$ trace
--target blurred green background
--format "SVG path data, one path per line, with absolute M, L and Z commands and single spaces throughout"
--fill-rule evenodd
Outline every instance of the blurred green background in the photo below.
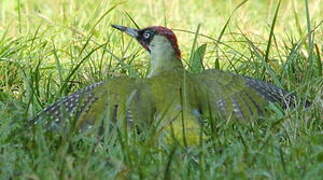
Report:
M 227 179 L 321 179 L 323 172 L 323 109 L 322 51 L 323 47 L 323 0 L 283 0 L 278 8 L 279 0 L 252 0 L 246 1 L 228 0 L 42 0 L 0 0 L 0 179 L 159 179 Z M 289 91 L 297 93 L 300 98 L 309 98 L 313 105 L 307 109 L 299 107 L 285 111 L 275 108 L 273 116 L 263 121 L 242 125 L 234 122 L 218 124 L 216 137 L 195 148 L 174 147 L 165 145 L 155 146 L 130 136 L 121 140 L 112 136 L 102 141 L 98 138 L 74 134 L 70 136 L 60 135 L 56 139 L 39 130 L 31 130 L 25 127 L 29 119 L 56 100 L 90 84 L 115 76 L 144 77 L 149 60 L 147 54 L 137 43 L 127 36 L 111 28 L 111 23 L 134 27 L 133 21 L 142 27 L 154 25 L 162 25 L 173 29 L 177 36 L 185 65 L 189 67 L 189 58 L 194 49 L 193 44 L 196 32 L 200 24 L 196 47 L 207 43 L 204 65 L 208 68 L 218 68 L 268 81 Z

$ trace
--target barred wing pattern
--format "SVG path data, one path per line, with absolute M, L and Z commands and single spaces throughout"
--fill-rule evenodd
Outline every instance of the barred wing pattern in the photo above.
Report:
M 141 109 L 147 109 L 146 102 L 139 101 L 135 98 L 143 87 L 141 79 L 135 79 L 124 77 L 119 77 L 117 78 L 112 78 L 107 81 L 95 83 L 84 88 L 70 95 L 63 98 L 42 111 L 31 121 L 35 124 L 41 124 L 50 129 L 63 129 L 67 123 L 73 122 L 70 120 L 75 120 L 75 127 L 82 129 L 86 129 L 90 127 L 98 121 L 106 119 L 116 122 L 116 121 L 121 122 L 121 120 L 133 121 L 133 116 L 137 117 L 140 114 L 147 112 Z M 135 96 L 129 99 L 131 94 L 135 94 Z M 149 99 L 149 97 L 145 98 L 142 99 Z
M 69 117 L 73 118 L 77 118 L 79 117 L 81 113 L 89 111 L 91 107 L 99 98 L 94 94 L 93 90 L 98 87 L 101 87 L 103 84 L 103 82 L 99 82 L 88 86 L 68 96 L 64 97 L 48 107 L 39 113 L 32 121 L 34 124 L 43 123 L 48 127 L 52 128 L 56 128 L 60 126 L 63 121 Z
M 270 102 L 279 104 L 286 108 L 295 105 L 296 96 L 288 92 L 269 83 L 247 77 L 240 76 L 229 72 L 225 72 L 218 70 L 207 70 L 196 75 L 197 81 L 202 88 L 206 90 L 201 94 L 205 93 L 207 97 L 204 97 L 204 101 L 208 101 L 208 106 L 204 106 L 204 111 L 208 111 L 210 109 L 216 113 L 219 113 L 223 118 L 246 119 L 251 119 L 259 115 L 264 115 L 266 105 Z
M 273 103 L 277 103 L 281 105 L 282 105 L 283 108 L 294 107 L 296 103 L 296 98 L 295 94 L 291 93 L 288 92 L 283 89 L 277 87 L 269 83 L 264 82 L 259 80 L 253 79 L 249 77 L 244 77 L 244 78 L 246 81 L 246 83 L 249 87 L 254 89 L 262 96 L 267 100 Z

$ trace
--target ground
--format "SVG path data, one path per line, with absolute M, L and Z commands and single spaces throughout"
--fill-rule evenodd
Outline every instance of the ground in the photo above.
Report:
M 321 0 L 305 0 L 275 1 L 199 0 L 148 0 L 144 1 L 136 0 L 121 1 L 117 0 L 82 1 L 74 0 L 1 0 L 0 5 L 0 156 L 0 179 L 107 179 L 112 178 L 129 179 L 188 179 L 221 179 L 225 178 L 258 179 L 320 179 L 323 173 L 323 100 L 322 51 L 323 47 L 322 14 L 323 4 Z M 173 29 L 177 35 L 187 69 L 191 71 L 201 70 L 201 66 L 195 60 L 204 54 L 204 68 L 216 68 L 265 80 L 296 94 L 301 100 L 308 99 L 313 103 L 308 109 L 299 105 L 295 108 L 284 111 L 273 106 L 271 117 L 246 124 L 231 122 L 218 123 L 210 137 L 192 148 L 169 144 L 158 144 L 131 132 L 125 133 L 120 131 L 101 137 L 84 135 L 73 131 L 63 134 L 46 132 L 40 127 L 33 127 L 28 122 L 38 112 L 58 99 L 92 83 L 114 76 L 142 77 L 146 75 L 148 60 L 147 54 L 135 41 L 111 28 L 111 23 L 135 27 L 134 22 L 141 27 L 153 25 L 163 25 Z

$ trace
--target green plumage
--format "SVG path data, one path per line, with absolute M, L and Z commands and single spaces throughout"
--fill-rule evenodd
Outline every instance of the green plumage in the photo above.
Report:
M 237 120 L 248 121 L 261 116 L 265 115 L 265 108 L 269 102 L 275 103 L 279 103 L 283 106 L 291 104 L 294 97 L 286 92 L 272 85 L 255 80 L 254 84 L 247 83 L 252 79 L 225 72 L 214 70 L 206 71 L 199 74 L 192 74 L 181 70 L 162 73 L 149 79 L 114 78 L 88 87 L 60 100 L 40 113 L 35 122 L 38 122 L 45 118 L 50 119 L 49 127 L 53 128 L 58 127 L 62 127 L 66 119 L 71 116 L 76 119 L 76 126 L 81 129 L 85 129 L 98 123 L 103 119 L 109 122 L 105 124 L 115 123 L 121 125 L 125 125 L 125 121 L 129 127 L 136 125 L 146 129 L 153 123 L 159 122 L 159 129 L 169 129 L 170 125 L 174 125 L 175 136 L 181 139 L 182 127 L 182 121 L 184 118 L 186 135 L 189 140 L 189 144 L 197 144 L 200 131 L 199 127 L 203 120 L 212 118 L 219 120 Z
M 168 137 L 172 136 L 181 141 L 187 139 L 188 144 L 195 144 L 199 141 L 200 125 L 207 119 L 248 121 L 267 114 L 265 108 L 270 102 L 280 104 L 283 108 L 295 104 L 295 96 L 275 86 L 255 79 L 217 70 L 207 70 L 201 73 L 192 74 L 185 70 L 179 58 L 179 50 L 174 50 L 177 46 L 176 38 L 172 31 L 163 27 L 153 27 L 149 29 L 137 30 L 120 26 L 115 27 L 133 36 L 148 49 L 152 57 L 151 62 L 152 66 L 148 78 L 138 79 L 123 77 L 115 78 L 91 85 L 75 93 L 60 100 L 40 113 L 34 120 L 36 124 L 47 118 L 47 127 L 54 128 L 62 128 L 66 123 L 66 119 L 73 119 L 76 127 L 83 130 L 99 123 L 105 127 L 111 124 L 130 127 L 137 126 L 143 129 L 149 128 L 153 125 L 158 125 L 157 130 L 164 133 Z M 151 35 L 143 35 L 146 31 L 151 33 L 155 30 Z M 142 41 L 141 38 L 151 38 Z

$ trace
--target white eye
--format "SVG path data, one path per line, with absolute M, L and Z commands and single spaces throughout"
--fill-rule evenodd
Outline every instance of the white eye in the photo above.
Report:
M 144 32 L 143 36 L 146 40 L 147 39 L 151 36 L 150 32 Z

